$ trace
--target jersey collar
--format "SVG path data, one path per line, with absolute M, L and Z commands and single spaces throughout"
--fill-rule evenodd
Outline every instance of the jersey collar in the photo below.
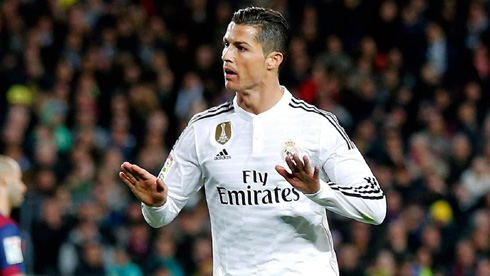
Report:
M 272 118 L 278 118 L 275 116 L 280 116 L 283 111 L 288 105 L 293 95 L 283 86 L 281 87 L 284 93 L 279 101 L 272 107 L 264 112 L 258 114 L 254 114 L 247 111 L 240 107 L 237 102 L 237 96 L 234 97 L 233 102 L 234 108 L 238 115 L 247 120 L 261 119 Z

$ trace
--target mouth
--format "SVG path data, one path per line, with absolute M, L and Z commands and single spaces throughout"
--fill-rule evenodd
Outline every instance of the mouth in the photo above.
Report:
M 233 77 L 237 75 L 238 74 L 234 71 L 230 69 L 226 68 L 224 70 L 225 75 L 225 79 L 228 79 Z

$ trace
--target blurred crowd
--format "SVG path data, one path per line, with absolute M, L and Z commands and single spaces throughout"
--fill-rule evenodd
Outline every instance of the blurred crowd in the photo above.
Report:
M 30 275 L 157 275 L 212 275 L 212 256 L 209 219 L 202 191 L 192 199 L 173 223 L 161 229 L 152 229 L 143 221 L 139 203 L 117 177 L 122 161 L 134 162 L 157 175 L 174 142 L 193 114 L 232 98 L 233 94 L 224 89 L 221 62 L 222 37 L 234 10 L 252 4 L 274 8 L 286 16 L 293 30 L 289 56 L 281 73 L 281 81 L 294 95 L 334 113 L 368 161 L 387 196 L 389 213 L 381 226 L 363 224 L 328 213 L 342 275 L 390 276 L 430 275 L 479 276 L 490 274 L 490 0 L 261 0 L 254 1 L 186 0 L 2 0 L 0 6 L 0 153 L 13 157 L 20 163 L 29 188 L 24 205 L 12 214 L 23 230 L 27 268 Z

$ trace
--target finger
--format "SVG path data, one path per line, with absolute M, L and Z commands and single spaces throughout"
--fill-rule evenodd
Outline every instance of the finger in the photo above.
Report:
M 275 168 L 278 173 L 289 182 L 289 179 L 293 178 L 292 177 L 292 175 L 288 173 L 286 169 L 284 167 L 277 165 L 276 164 Z
M 314 174 L 313 176 L 315 180 L 318 179 L 319 179 L 320 169 L 321 168 L 317 165 L 318 166 L 315 166 Z
M 135 184 L 131 182 L 129 178 L 122 172 L 120 172 L 119 175 L 120 179 L 130 188 L 133 193 L 134 193 L 134 190 L 133 189 Z
M 128 173 L 132 172 L 131 165 L 132 167 L 132 164 L 128 162 L 123 162 L 120 167 L 121 167 L 121 170 Z
M 287 156 L 286 158 L 286 162 L 288 166 L 291 171 L 291 173 L 293 173 L 298 170 L 297 169 L 296 165 L 293 162 L 290 156 Z
M 125 161 L 125 163 L 124 161 L 121 165 L 121 168 L 125 168 L 125 169 L 129 170 L 131 165 L 130 163 Z
M 139 179 L 145 180 L 148 179 L 148 174 L 150 174 L 149 172 L 142 168 L 138 166 L 133 164 L 132 166 L 131 164 L 131 170 L 133 171 L 136 178 Z
M 304 168 L 305 172 L 309 175 L 311 175 L 311 165 L 309 159 L 306 155 L 303 156 L 304 164 Z
M 119 172 L 119 176 L 121 180 L 130 182 L 133 186 L 135 184 L 133 183 L 132 183 L 129 177 L 123 172 Z
M 132 171 L 129 169 L 128 171 L 127 167 L 123 167 L 123 166 L 121 167 L 122 171 L 126 177 L 128 179 L 134 183 L 136 183 L 138 180 L 134 175 Z
M 135 172 L 135 168 L 140 168 L 136 165 L 134 165 L 128 162 L 123 162 L 122 166 L 121 164 L 121 169 L 129 176 L 136 180 L 139 180 L 138 174 L 140 173 L 136 171 Z
M 297 155 L 299 154 L 295 154 L 293 155 L 294 163 L 295 163 L 298 170 L 301 171 L 304 169 L 303 163 L 299 156 Z

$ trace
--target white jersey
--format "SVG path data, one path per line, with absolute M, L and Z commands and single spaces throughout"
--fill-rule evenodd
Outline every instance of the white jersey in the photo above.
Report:
M 236 99 L 195 115 L 176 143 L 159 175 L 169 187 L 167 202 L 161 207 L 142 206 L 145 220 L 155 228 L 170 223 L 184 206 L 189 198 L 204 186 L 211 222 L 213 246 L 213 275 L 219 276 L 224 275 L 339 275 L 338 267 L 325 208 L 353 219 L 374 224 L 382 223 L 386 212 L 386 199 L 375 178 L 358 150 L 339 124 L 335 116 L 293 97 L 284 87 L 284 95 L 274 107 L 258 115 L 252 114 L 239 107 Z M 321 169 L 321 190 L 314 194 L 306 195 L 295 189 L 274 169 L 277 164 L 287 168 L 285 157 L 295 153 L 309 156 L 312 167 L 319 165 Z

